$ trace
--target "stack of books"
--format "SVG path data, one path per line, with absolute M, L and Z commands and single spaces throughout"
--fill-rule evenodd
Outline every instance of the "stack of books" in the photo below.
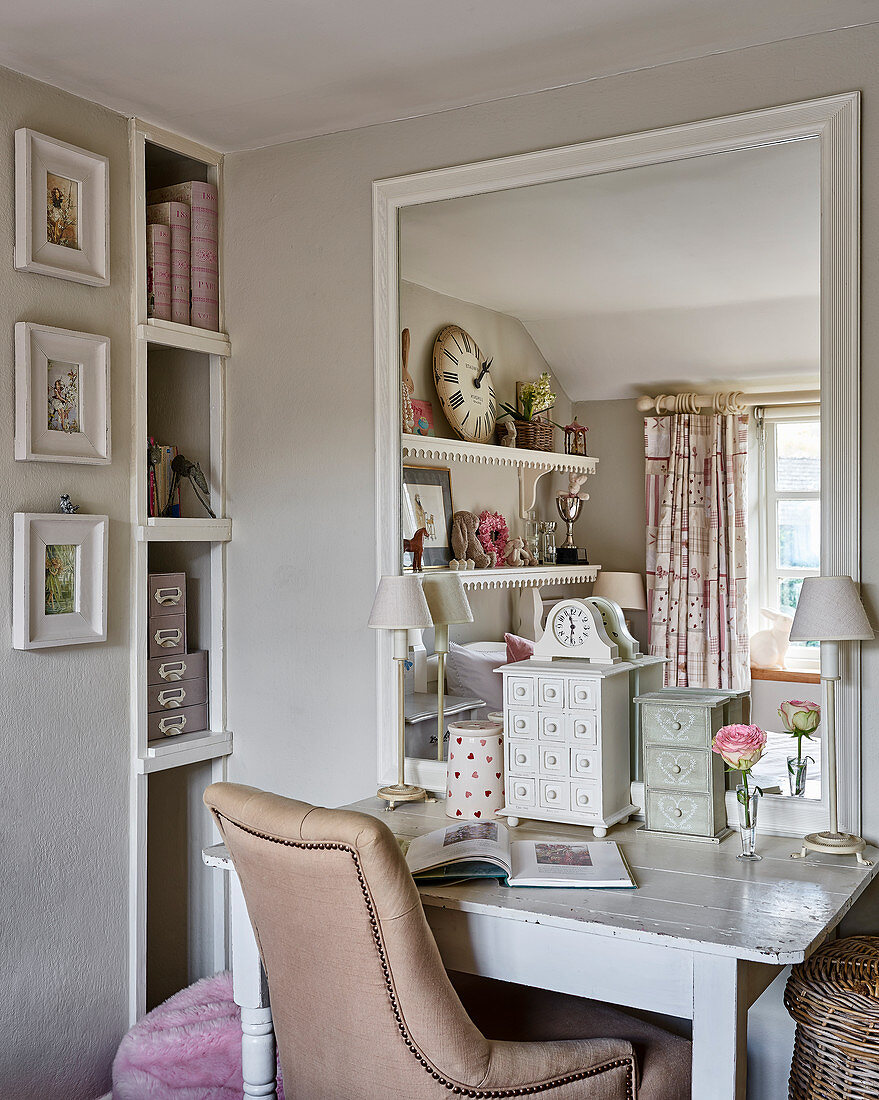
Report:
M 164 516 L 168 504 L 173 475 L 171 464 L 178 453 L 178 447 L 158 444 L 152 436 L 149 440 L 148 455 L 148 514 L 152 517 Z M 177 517 L 181 516 L 180 503 L 179 483 L 167 515 Z
M 147 192 L 147 316 L 216 331 L 219 327 L 218 216 L 217 189 L 213 184 L 191 181 Z

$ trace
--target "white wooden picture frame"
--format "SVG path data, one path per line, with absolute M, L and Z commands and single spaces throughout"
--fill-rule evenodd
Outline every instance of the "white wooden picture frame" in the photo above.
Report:
M 25 650 L 105 641 L 107 636 L 107 557 L 109 522 L 108 516 L 14 513 L 13 594 L 13 647 Z
M 25 128 L 15 131 L 15 214 L 16 224 L 14 265 L 17 269 L 98 286 L 109 285 L 109 162 L 107 158 Z
M 15 326 L 15 402 L 16 406 L 15 459 L 22 461 L 42 461 L 107 465 L 111 460 L 110 404 L 110 342 L 107 337 L 18 321 Z

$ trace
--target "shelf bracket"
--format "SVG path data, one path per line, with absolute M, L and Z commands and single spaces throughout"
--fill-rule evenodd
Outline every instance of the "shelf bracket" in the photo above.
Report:
M 519 483 L 519 515 L 522 520 L 527 519 L 528 514 L 535 506 L 537 484 L 544 475 L 553 471 L 541 469 L 519 467 L 518 471 Z

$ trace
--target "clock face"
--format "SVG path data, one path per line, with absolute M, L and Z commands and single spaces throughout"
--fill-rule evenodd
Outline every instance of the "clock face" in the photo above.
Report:
M 491 439 L 495 427 L 497 404 L 486 361 L 474 340 L 457 325 L 449 325 L 440 332 L 435 342 L 433 358 L 434 381 L 444 414 L 455 432 L 466 441 L 484 443 Z
M 556 639 L 566 647 L 571 648 L 583 645 L 586 641 L 590 634 L 591 624 L 587 611 L 582 607 L 568 605 L 562 608 L 557 612 L 553 621 L 553 632 Z

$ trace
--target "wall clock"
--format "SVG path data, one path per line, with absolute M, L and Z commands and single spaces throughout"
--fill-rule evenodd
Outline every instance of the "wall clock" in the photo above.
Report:
M 619 660 L 619 648 L 608 635 L 599 609 L 582 599 L 571 598 L 560 601 L 551 608 L 543 635 L 535 644 L 533 655 L 535 659 L 576 658 L 591 660 L 600 664 L 613 664 Z
M 486 361 L 473 338 L 457 325 L 449 325 L 440 331 L 434 344 L 433 363 L 434 381 L 443 412 L 454 431 L 463 439 L 470 442 L 485 443 L 490 441 L 495 428 L 497 404 L 489 372 L 491 360 Z

